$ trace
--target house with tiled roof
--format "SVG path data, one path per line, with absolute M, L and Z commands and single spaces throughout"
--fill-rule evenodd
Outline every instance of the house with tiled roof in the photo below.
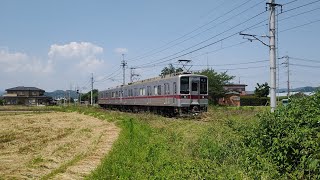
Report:
M 227 84 L 223 86 L 223 90 L 224 89 L 226 93 L 225 93 L 224 97 L 223 97 L 219 99 L 219 103 L 220 105 L 235 106 L 240 106 L 240 97 L 246 95 L 245 87 L 248 86 L 245 84 Z
M 16 87 L 7 89 L 6 90 L 7 93 L 3 95 L 3 99 L 5 100 L 5 104 L 8 105 L 45 105 L 48 103 L 49 97 L 45 96 L 44 93 L 45 91 L 41 89 L 34 87 L 29 87 L 20 86 Z

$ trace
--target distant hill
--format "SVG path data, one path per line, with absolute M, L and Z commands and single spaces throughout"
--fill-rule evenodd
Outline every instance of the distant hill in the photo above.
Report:
M 291 89 L 289 90 L 292 92 L 313 92 L 319 90 L 320 90 L 320 87 L 316 87 L 306 86 L 307 87 L 302 87 Z M 287 89 L 283 88 L 281 89 L 279 89 L 278 92 L 287 92 Z
M 56 98 L 69 97 L 69 91 L 70 93 L 70 97 L 74 99 L 78 99 L 78 93 L 77 95 L 76 91 L 68 90 L 65 91 L 61 90 L 56 90 L 52 92 L 45 92 L 45 95 L 48 96 L 53 97 L 51 98 Z

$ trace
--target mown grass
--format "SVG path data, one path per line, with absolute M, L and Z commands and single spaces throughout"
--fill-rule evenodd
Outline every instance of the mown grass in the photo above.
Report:
M 237 108 L 219 107 L 211 107 L 208 113 L 204 114 L 201 118 L 193 119 L 181 119 L 167 118 L 150 114 L 131 114 L 112 111 L 106 111 L 95 108 L 85 108 L 69 107 L 63 111 L 76 111 L 105 120 L 116 122 L 122 130 L 118 140 L 114 145 L 111 152 L 103 159 L 101 164 L 86 179 L 262 179 L 280 178 L 274 166 L 269 160 L 259 156 L 254 150 L 247 147 L 243 144 L 243 139 L 247 132 L 257 124 L 258 119 L 256 115 L 267 110 L 266 108 L 244 107 Z

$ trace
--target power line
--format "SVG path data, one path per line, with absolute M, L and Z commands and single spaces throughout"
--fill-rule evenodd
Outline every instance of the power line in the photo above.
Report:
M 235 34 L 230 35 L 219 40 L 204 46 L 197 49 L 191 51 L 182 55 L 172 58 L 168 60 L 166 60 L 164 59 L 166 59 L 181 53 L 192 48 L 204 43 L 225 33 L 255 18 L 265 13 L 267 11 L 264 11 L 260 13 L 238 24 L 218 34 L 196 44 L 183 50 L 168 56 L 151 62 L 141 65 L 140 66 L 146 65 L 153 64 L 153 63 L 158 64 L 164 62 L 170 61 L 177 58 L 184 56 L 189 54 L 200 50 L 207 47 L 215 44 L 222 41 L 232 37 L 233 36 L 238 35 L 239 32 L 233 33 Z M 255 23 L 255 25 L 245 29 L 246 30 L 255 26 L 257 25 Z M 261 24 L 261 22 L 258 23 Z M 161 61 L 162 60 L 164 60 L 165 61 Z M 156 62 L 157 62 L 159 63 L 154 63 Z M 160 62 L 158 62 L 159 60 Z
M 284 4 L 282 5 L 287 5 L 295 2 L 299 0 L 293 0 Z
M 101 82 L 107 80 L 111 77 L 117 72 L 120 72 L 118 71 L 122 68 L 120 67 L 113 72 L 106 76 L 101 79 L 101 80 L 95 82 Z
M 301 61 L 305 61 L 309 62 L 320 63 L 320 60 L 315 60 L 300 58 L 290 57 L 291 59 Z
M 290 17 L 284 18 L 279 20 L 279 22 L 285 20 L 290 19 L 294 17 L 302 15 L 308 13 L 312 12 L 316 10 L 320 9 L 320 7 L 318 7 L 316 8 L 311 10 L 305 11 L 304 12 L 289 16 Z
M 259 66 L 247 67 L 233 68 L 218 69 L 214 69 L 218 71 L 222 71 L 237 70 L 241 70 L 250 69 L 265 68 L 269 66 L 266 65 L 264 66 Z M 201 71 L 200 69 L 199 71 Z
M 242 41 L 242 42 L 228 46 L 224 47 L 211 51 L 205 53 L 195 56 L 191 57 L 192 59 L 198 57 L 209 54 L 220 51 L 225 49 L 234 47 L 240 45 L 245 44 L 243 43 L 247 43 L 250 41 Z
M 264 62 L 268 62 L 270 60 L 260 60 L 258 61 L 254 61 L 239 63 L 222 64 L 210 65 L 208 65 L 209 66 L 226 66 L 241 65 L 252 64 Z M 194 66 L 208 66 L 206 65 L 202 64 L 197 64 L 199 65 L 192 65 Z M 175 63 L 174 65 L 176 65 Z
M 320 22 L 320 19 L 317 20 L 313 21 L 311 21 L 311 22 L 296 26 L 290 28 L 280 31 L 280 33 L 284 32 L 298 28 L 312 24 L 319 22 Z
M 303 67 L 314 68 L 320 68 L 320 66 L 304 65 L 302 64 L 294 64 L 290 63 L 290 65 L 295 66 Z
M 283 13 L 289 12 L 303 7 L 311 5 L 315 3 L 320 2 L 320 0 L 317 0 L 315 1 L 301 5 L 302 6 L 298 6 L 294 8 L 288 9 L 290 10 L 283 11 Z
M 118 71 L 117 72 L 119 73 L 115 74 L 116 73 L 109 74 L 111 75 L 103 79 L 96 81 L 95 82 L 99 83 L 104 82 L 108 80 L 110 80 L 115 77 L 117 77 L 123 72 L 119 71 L 120 69 L 120 67 Z
M 148 56 L 140 57 L 139 60 L 149 57 L 162 52 L 178 45 L 182 43 L 192 39 L 202 34 L 219 26 L 220 25 L 221 25 L 233 19 L 253 8 L 265 1 L 265 0 L 262 1 L 252 6 L 237 14 L 223 21 L 218 24 L 216 24 L 216 25 L 204 30 L 205 31 L 202 31 L 188 38 L 183 40 L 183 41 L 178 42 L 168 47 L 161 50 L 157 51 L 156 52 L 149 55 Z
M 225 16 L 239 8 L 253 0 L 247 0 L 246 2 L 242 3 L 229 11 L 212 20 L 207 23 L 205 23 L 205 24 L 198 27 L 188 33 L 185 34 L 176 39 L 173 40 L 158 48 L 153 49 L 142 55 L 134 57 L 134 58 L 129 59 L 129 61 L 136 61 L 140 59 L 145 55 L 149 54 L 153 52 L 158 49 L 162 49 L 162 48 L 167 46 L 168 45 L 185 37 L 189 35 L 206 26 L 212 23 Z

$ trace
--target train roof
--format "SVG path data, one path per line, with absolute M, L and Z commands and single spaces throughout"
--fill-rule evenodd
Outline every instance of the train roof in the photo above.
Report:
M 156 77 L 143 80 L 139 81 L 138 81 L 124 85 L 116 86 L 115 88 L 127 87 L 128 86 L 142 84 L 148 82 L 159 81 L 157 80 L 171 79 L 177 77 L 191 76 L 206 77 L 206 76 L 198 74 L 190 73 L 181 73 L 177 74 L 169 74 L 164 76 L 160 76 Z M 111 88 L 107 88 L 110 89 L 114 89 L 112 86 Z

